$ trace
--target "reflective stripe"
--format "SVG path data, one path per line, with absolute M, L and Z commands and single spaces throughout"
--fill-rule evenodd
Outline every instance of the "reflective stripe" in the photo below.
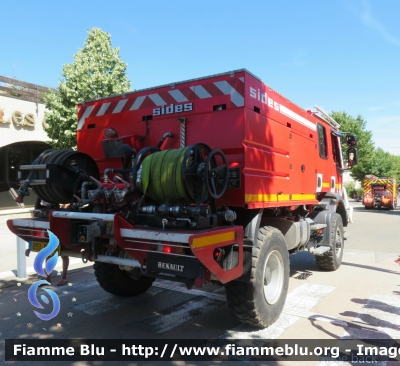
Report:
M 232 103 L 239 107 L 244 105 L 244 97 L 237 92 L 227 81 L 220 81 L 218 82 L 214 82 L 215 87 L 216 86 L 226 95 L 230 94 Z
M 117 113 L 121 112 L 121 111 L 125 105 L 127 103 L 128 99 L 123 99 L 125 100 L 120 100 L 117 105 L 114 109 L 112 113 L 114 114 Z
M 180 103 L 181 102 L 185 102 L 189 100 L 184 96 L 180 90 L 172 90 L 168 92 L 176 101 L 176 102 Z
M 285 115 L 292 119 L 309 128 L 315 131 L 316 131 L 316 124 L 313 123 L 301 116 L 289 109 L 281 104 L 280 105 L 280 112 Z
M 96 116 L 100 116 L 104 115 L 108 108 L 111 103 L 112 102 L 107 102 L 109 103 L 105 103 L 101 105 L 101 107 L 96 115 Z
M 222 243 L 230 241 L 234 241 L 236 237 L 236 233 L 237 232 L 234 231 L 230 232 L 211 235 L 193 239 L 191 246 L 193 248 L 200 248 L 206 246 Z
M 315 199 L 315 193 L 311 194 L 292 194 L 290 199 L 290 194 L 279 194 L 281 195 L 275 194 L 246 194 L 245 197 L 245 202 L 271 202 L 290 201 L 313 200 Z
M 139 96 L 135 101 L 131 107 L 130 110 L 135 110 L 139 109 L 141 105 L 146 97 L 147 96 Z
M 88 106 L 84 112 L 84 113 L 80 119 L 78 123 L 77 128 L 78 130 L 82 129 L 85 123 L 85 119 L 90 116 L 91 113 L 95 106 L 93 104 L 92 106 Z
M 199 85 L 196 86 L 193 86 L 189 88 L 196 94 L 197 98 L 198 97 L 201 99 L 213 97 L 208 93 L 203 86 Z
M 149 97 L 155 104 L 156 106 L 165 105 L 166 105 L 166 102 L 161 98 L 159 94 L 150 94 Z

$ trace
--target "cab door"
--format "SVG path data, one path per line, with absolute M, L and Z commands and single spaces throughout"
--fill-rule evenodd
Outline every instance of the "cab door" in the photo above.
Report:
M 330 191 L 336 193 L 341 193 L 342 183 L 342 178 L 344 166 L 343 161 L 340 141 L 340 137 L 336 136 L 333 129 L 331 131 L 331 140 L 330 138 L 331 146 L 331 152 L 332 152 L 330 165 L 331 169 L 330 186 Z
M 329 192 L 331 183 L 330 181 L 331 173 L 331 169 L 329 165 L 329 158 L 331 154 L 329 153 L 328 134 L 327 127 L 321 123 L 317 123 L 317 148 L 318 148 L 316 176 L 316 192 Z

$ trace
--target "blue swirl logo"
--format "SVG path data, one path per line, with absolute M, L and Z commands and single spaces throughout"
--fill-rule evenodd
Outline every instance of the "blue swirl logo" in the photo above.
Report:
M 58 260 L 58 253 L 55 251 L 59 244 L 59 239 L 49 230 L 47 230 L 49 237 L 49 242 L 46 247 L 41 250 L 37 255 L 34 262 L 34 269 L 39 275 L 45 277 L 52 272 L 56 265 Z M 44 314 L 34 311 L 37 317 L 43 320 L 47 321 L 54 318 L 60 312 L 60 301 L 57 294 L 53 291 L 48 289 L 43 289 L 49 296 L 53 302 L 53 311 L 49 314 Z M 44 309 L 43 305 L 38 300 L 36 294 L 39 286 L 44 285 L 51 285 L 47 280 L 40 280 L 31 285 L 28 291 L 28 299 L 33 306 L 39 309 Z M 43 294 L 39 297 L 45 304 L 49 304 L 49 298 Z M 45 268 L 43 268 L 43 263 L 45 263 Z M 51 256 L 54 251 L 56 253 Z

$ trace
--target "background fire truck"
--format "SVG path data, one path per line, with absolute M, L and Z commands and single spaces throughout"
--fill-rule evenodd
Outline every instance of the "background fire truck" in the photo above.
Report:
M 188 288 L 211 282 L 225 286 L 229 306 L 238 319 L 253 326 L 266 327 L 273 323 L 282 311 L 288 290 L 289 274 L 289 254 L 308 249 L 313 254 L 320 269 L 330 271 L 338 269 L 342 260 L 345 238 L 343 228 L 349 222 L 341 195 L 343 170 L 357 163 L 356 139 L 353 135 L 339 132 L 339 125 L 318 107 L 313 111 L 305 111 L 272 89 L 245 69 L 84 102 L 79 105 L 77 140 L 78 150 L 49 150 L 42 153 L 31 165 L 21 166 L 19 172 L 21 187 L 18 200 L 22 200 L 31 187 L 39 197 L 32 219 L 7 221 L 10 230 L 25 240 L 45 246 L 48 228 L 60 239 L 61 254 L 81 257 L 94 262 L 95 275 L 101 287 L 110 293 L 121 296 L 133 296 L 147 290 L 155 279 L 166 279 L 185 283 Z M 345 139 L 349 147 L 347 163 L 343 163 L 340 139 Z M 65 210 L 60 206 L 67 203 L 69 207 Z
M 373 175 L 365 175 L 363 183 L 363 204 L 366 209 L 378 208 L 376 209 L 384 208 L 390 210 L 394 210 L 397 206 L 398 190 L 397 183 L 395 178 L 380 178 Z

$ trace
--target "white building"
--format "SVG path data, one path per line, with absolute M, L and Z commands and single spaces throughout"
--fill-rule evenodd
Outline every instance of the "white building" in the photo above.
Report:
M 360 182 L 353 179 L 350 175 L 350 171 L 345 171 L 343 174 L 343 184 L 351 182 L 354 182 L 355 184 L 355 188 L 357 188 L 361 187 L 361 183 Z
M 36 197 L 30 189 L 30 196 L 24 198 L 24 205 L 17 204 L 14 200 L 17 195 L 18 190 L 17 177 L 17 166 L 24 164 L 29 164 L 43 151 L 50 148 L 46 143 L 49 139 L 43 128 L 44 118 L 44 104 L 36 101 L 26 100 L 2 94 L 0 94 L 0 210 L 31 206 L 35 204 Z

